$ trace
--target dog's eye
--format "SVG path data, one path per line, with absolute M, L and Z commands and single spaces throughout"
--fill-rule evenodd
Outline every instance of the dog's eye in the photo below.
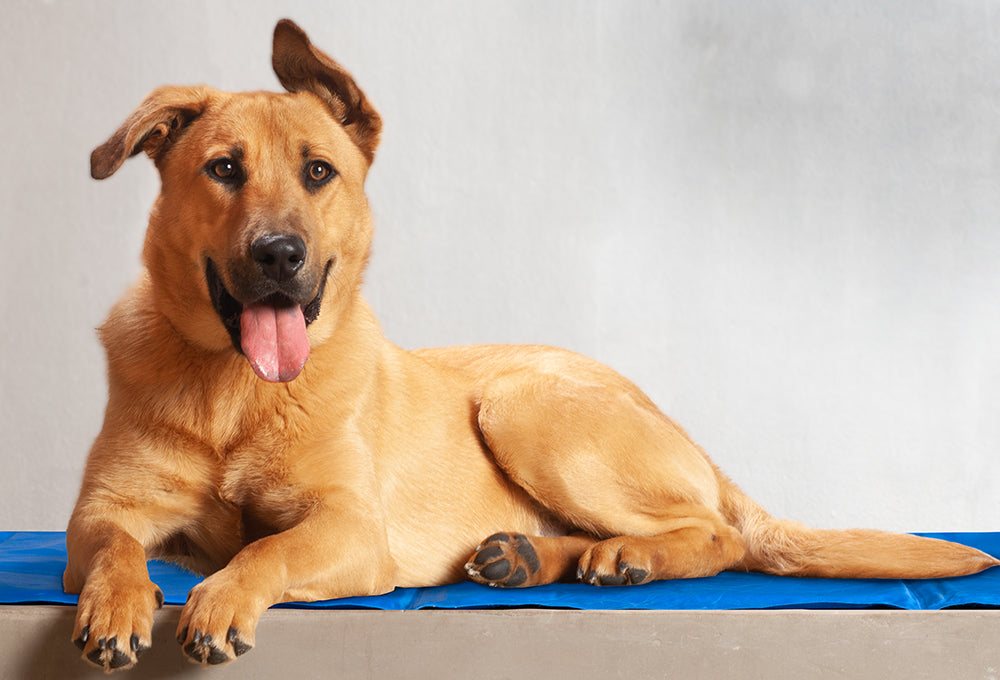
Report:
M 311 161 L 305 168 L 305 179 L 309 188 L 317 188 L 330 180 L 336 173 L 334 169 L 329 163 L 322 161 Z
M 328 164 L 316 161 L 310 164 L 308 169 L 309 177 L 312 181 L 319 182 L 324 180 L 331 174 L 332 170 Z
M 240 182 L 242 177 L 239 164 L 234 160 L 230 158 L 222 158 L 211 161 L 206 167 L 206 170 L 209 177 L 217 181 L 227 184 L 234 184 Z
M 224 159 L 213 163 L 212 170 L 215 175 L 221 179 L 227 179 L 232 177 L 235 173 L 235 167 L 233 163 L 227 159 Z

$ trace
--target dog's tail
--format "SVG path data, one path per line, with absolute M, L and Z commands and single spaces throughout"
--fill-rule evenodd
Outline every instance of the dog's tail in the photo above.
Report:
M 720 474 L 723 514 L 742 534 L 746 543 L 746 554 L 742 562 L 733 568 L 772 574 L 832 578 L 868 578 L 899 579 L 948 577 L 972 574 L 1000 564 L 1000 560 L 972 547 L 937 539 L 869 530 L 824 530 L 810 528 L 798 523 L 774 518 L 730 481 Z

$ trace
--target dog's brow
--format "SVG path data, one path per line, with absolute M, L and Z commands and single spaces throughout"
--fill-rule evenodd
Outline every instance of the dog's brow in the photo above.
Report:
M 308 160 L 319 157 L 323 157 L 332 158 L 333 155 L 328 146 L 322 143 L 318 143 L 302 142 L 300 149 L 303 160 Z
M 206 148 L 206 155 L 207 159 L 217 159 L 223 157 L 229 158 L 242 164 L 246 155 L 245 145 L 241 142 L 238 142 L 225 147 L 221 144 L 214 145 Z

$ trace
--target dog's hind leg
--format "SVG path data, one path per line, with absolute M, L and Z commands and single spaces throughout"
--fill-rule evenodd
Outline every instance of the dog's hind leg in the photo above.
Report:
M 712 576 L 739 563 L 745 554 L 745 542 L 738 531 L 720 520 L 707 520 L 693 517 L 675 519 L 676 528 L 655 536 L 621 536 L 598 542 L 580 557 L 577 578 L 593 585 L 633 585 L 655 580 Z
M 576 579 L 594 585 L 629 585 L 664 579 L 711 576 L 738 563 L 745 553 L 744 541 L 738 531 L 728 525 L 692 517 L 677 519 L 673 530 L 654 536 L 622 536 L 601 540 L 582 534 L 559 537 L 543 537 L 501 533 L 491 536 L 478 546 L 466 566 L 470 579 L 486 585 L 505 587 L 526 587 Z
M 528 368 L 499 378 L 482 391 L 478 419 L 483 436 L 503 471 L 549 511 L 572 528 L 587 533 L 589 544 L 578 537 L 521 539 L 505 543 L 488 540 L 470 559 L 468 570 L 475 580 L 499 585 L 527 585 L 554 581 L 571 574 L 596 584 L 637 583 L 655 579 L 707 576 L 738 564 L 746 553 L 743 538 L 721 515 L 719 475 L 702 451 L 635 386 L 603 366 L 572 356 L 553 355 L 544 372 Z M 526 542 L 540 563 L 533 571 L 524 556 Z

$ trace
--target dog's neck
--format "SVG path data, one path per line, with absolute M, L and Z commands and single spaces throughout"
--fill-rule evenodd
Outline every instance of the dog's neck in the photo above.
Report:
M 293 426 L 295 420 L 319 409 L 313 401 L 322 399 L 325 416 L 348 422 L 353 413 L 331 414 L 331 404 L 346 404 L 353 410 L 366 402 L 393 348 L 385 339 L 370 307 L 357 292 L 339 306 L 339 316 L 331 336 L 316 346 L 301 374 L 293 382 L 278 384 L 264 382 L 256 376 L 245 358 L 230 345 L 220 349 L 207 349 L 191 343 L 174 323 L 152 303 L 152 281 L 145 274 L 130 295 L 126 295 L 113 309 L 100 333 L 108 355 L 109 399 L 112 403 L 128 395 L 129 404 L 117 404 L 118 410 L 151 428 L 166 428 L 202 442 L 222 455 L 268 423 L 281 422 L 283 427 Z M 160 357 L 146 362 L 136 361 L 135 356 Z

